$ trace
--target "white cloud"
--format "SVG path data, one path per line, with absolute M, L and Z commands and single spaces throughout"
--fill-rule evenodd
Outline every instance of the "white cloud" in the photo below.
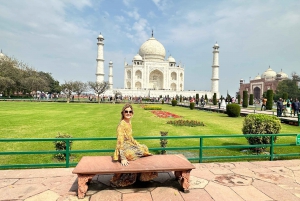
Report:
M 133 11 L 124 11 L 128 16 L 135 19 L 136 20 L 137 20 L 141 17 L 140 16 L 138 12 L 138 9 L 136 8 L 135 7 Z

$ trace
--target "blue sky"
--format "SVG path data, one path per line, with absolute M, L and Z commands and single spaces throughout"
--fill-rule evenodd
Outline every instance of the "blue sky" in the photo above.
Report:
M 235 0 L 218 1 L 182 0 L 62 0 L 49 0 L 45 1 L 35 0 L 0 0 L 0 48 L 4 54 L 11 56 L 23 61 L 37 70 L 52 73 L 53 77 L 62 83 L 66 80 L 95 81 L 97 49 L 97 36 L 101 33 L 104 37 L 105 80 L 108 80 L 108 63 L 110 59 L 114 64 L 114 88 L 123 88 L 124 76 L 124 60 L 130 63 L 142 44 L 151 36 L 151 30 L 154 29 L 154 37 L 163 44 L 166 50 L 166 59 L 170 54 L 175 58 L 177 63 L 181 62 L 185 68 L 185 90 L 210 90 L 211 86 L 212 62 L 212 48 L 216 41 L 220 46 L 220 69 L 219 73 L 221 94 L 226 95 L 227 89 L 232 96 L 239 88 L 239 80 L 244 78 L 247 82 L 270 67 L 277 72 L 282 70 L 290 76 L 293 71 L 300 75 L 300 36 L 300 0 L 294 0 L 253 0 L 249 1 Z

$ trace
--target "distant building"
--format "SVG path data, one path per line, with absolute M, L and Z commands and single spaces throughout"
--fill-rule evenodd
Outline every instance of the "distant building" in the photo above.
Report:
M 250 80 L 250 83 L 246 83 L 242 78 L 240 81 L 239 95 L 243 96 L 243 91 L 248 91 L 248 94 L 253 94 L 255 100 L 256 99 L 261 99 L 263 95 L 263 93 L 267 91 L 268 90 L 272 90 L 274 91 L 274 93 L 277 88 L 279 82 L 285 79 L 288 79 L 288 75 L 281 70 L 281 71 L 277 73 L 269 67 L 262 75 L 258 74 L 254 79 Z
M 166 59 L 166 52 L 164 46 L 157 40 L 153 36 L 153 31 L 152 36 L 141 45 L 137 55 L 134 56 L 131 63 L 124 62 L 124 89 L 113 89 L 113 64 L 111 60 L 109 63 L 109 90 L 105 92 L 105 95 L 113 95 L 113 92 L 117 90 L 122 93 L 123 96 L 150 97 L 168 96 L 173 97 L 181 95 L 187 97 L 192 97 L 198 94 L 201 96 L 207 95 L 208 98 L 212 98 L 214 93 L 219 97 L 219 45 L 216 43 L 213 47 L 213 59 L 211 85 L 211 91 L 188 91 L 184 90 L 184 84 L 185 80 L 184 75 L 185 68 L 180 62 L 179 65 L 171 55 Z M 104 49 L 103 51 L 104 43 L 104 38 L 100 33 L 97 44 L 98 46 L 96 78 L 97 82 L 104 82 Z

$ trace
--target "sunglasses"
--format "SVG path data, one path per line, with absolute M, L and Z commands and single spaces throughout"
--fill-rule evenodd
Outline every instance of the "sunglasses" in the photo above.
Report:
M 132 111 L 130 110 L 131 111 L 125 110 L 124 110 L 124 113 L 130 113 L 131 115 Z

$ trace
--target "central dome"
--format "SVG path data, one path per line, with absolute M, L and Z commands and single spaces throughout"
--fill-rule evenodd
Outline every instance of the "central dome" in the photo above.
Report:
M 146 42 L 142 44 L 139 50 L 139 55 L 147 60 L 154 61 L 164 61 L 166 52 L 165 53 L 165 49 L 163 45 L 153 37 L 150 37 Z

